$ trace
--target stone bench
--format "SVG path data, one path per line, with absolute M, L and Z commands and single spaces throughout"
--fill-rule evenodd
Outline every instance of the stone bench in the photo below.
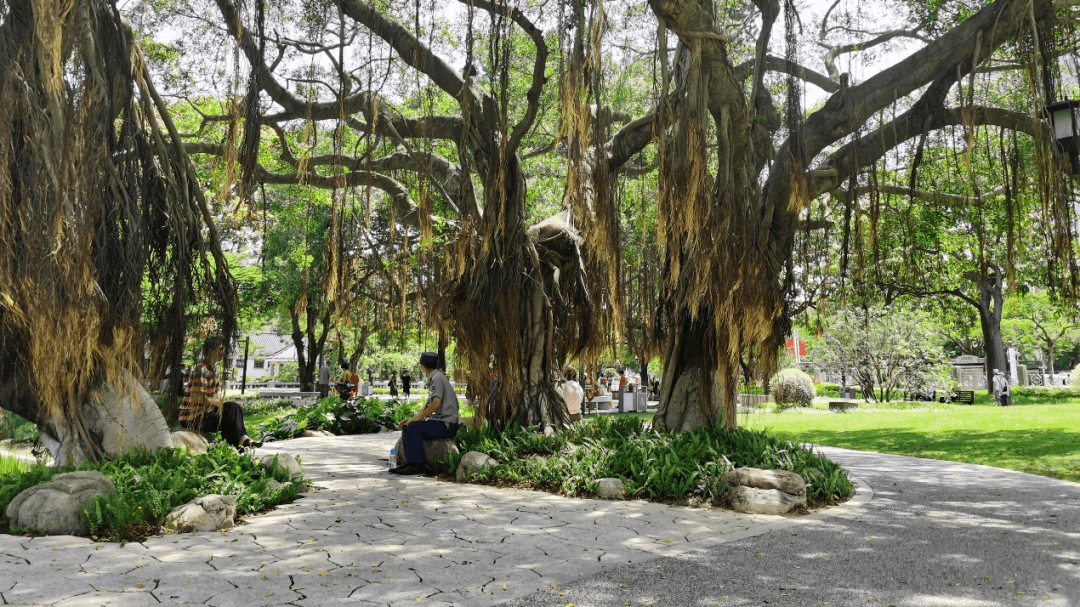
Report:
M 844 401 L 829 401 L 829 410 L 834 411 L 843 412 L 856 409 L 858 408 L 858 404 L 854 402 Z

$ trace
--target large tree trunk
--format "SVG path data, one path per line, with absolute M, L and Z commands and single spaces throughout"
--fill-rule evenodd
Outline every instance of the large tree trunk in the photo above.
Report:
M 51 414 L 31 397 L 24 383 L 10 378 L 0 386 L 0 400 L 7 409 L 38 424 L 42 442 L 48 450 L 56 466 L 78 465 L 88 460 L 110 459 L 122 451 L 135 447 L 143 447 L 150 450 L 172 446 L 169 428 L 154 399 L 130 373 L 123 372 L 114 383 L 100 385 L 92 391 L 79 409 L 79 416 L 59 412 Z
M 1008 378 L 1009 374 L 1002 336 L 1001 325 L 1003 298 L 1000 272 L 990 276 L 978 279 L 979 297 L 976 307 L 979 313 L 980 325 L 983 334 L 985 347 L 985 370 L 987 381 L 987 390 L 992 392 L 991 383 L 994 370 L 1001 370 Z

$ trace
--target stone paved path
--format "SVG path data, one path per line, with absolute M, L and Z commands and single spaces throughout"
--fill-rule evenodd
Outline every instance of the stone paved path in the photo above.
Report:
M 386 473 L 386 456 L 400 433 L 304 439 L 267 444 L 259 453 L 290 452 L 302 458 L 306 475 L 322 489 L 222 533 L 168 535 L 126 545 L 97 543 L 71 536 L 32 538 L 0 535 L 0 600 L 5 604 L 44 604 L 56 606 L 190 604 L 253 607 L 263 605 L 489 605 L 519 598 L 620 567 L 676 556 L 774 530 L 800 526 L 858 508 L 870 497 L 867 490 L 842 507 L 799 518 L 743 515 L 725 511 L 706 511 L 648 503 L 570 499 L 537 492 L 448 483 L 425 477 L 399 477 Z
M 572 602 L 575 607 L 705 606 L 954 607 L 1080 607 L 1080 484 L 986 466 L 822 447 L 818 449 L 873 489 L 873 499 L 861 508 L 846 509 L 828 518 L 752 536 L 711 547 L 606 570 L 596 575 L 506 602 L 506 606 L 563 607 Z

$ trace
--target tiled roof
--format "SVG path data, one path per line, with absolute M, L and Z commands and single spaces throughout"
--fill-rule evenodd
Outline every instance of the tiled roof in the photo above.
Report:
M 272 357 L 284 350 L 293 346 L 291 336 L 284 336 L 269 332 L 260 332 L 250 334 L 244 337 L 250 337 L 250 346 L 249 357 L 265 358 Z M 244 341 L 242 337 L 237 344 L 237 349 L 240 355 L 243 355 Z

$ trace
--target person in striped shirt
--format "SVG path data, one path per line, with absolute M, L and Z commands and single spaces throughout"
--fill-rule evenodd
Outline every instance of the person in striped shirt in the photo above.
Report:
M 195 432 L 215 432 L 220 431 L 224 440 L 234 447 L 261 447 L 262 443 L 248 437 L 242 407 L 234 401 L 222 402 L 220 396 L 220 382 L 217 375 L 216 364 L 225 356 L 227 342 L 219 336 L 211 336 L 205 340 L 201 350 L 200 360 L 191 374 L 180 410 L 179 420 L 184 427 Z

